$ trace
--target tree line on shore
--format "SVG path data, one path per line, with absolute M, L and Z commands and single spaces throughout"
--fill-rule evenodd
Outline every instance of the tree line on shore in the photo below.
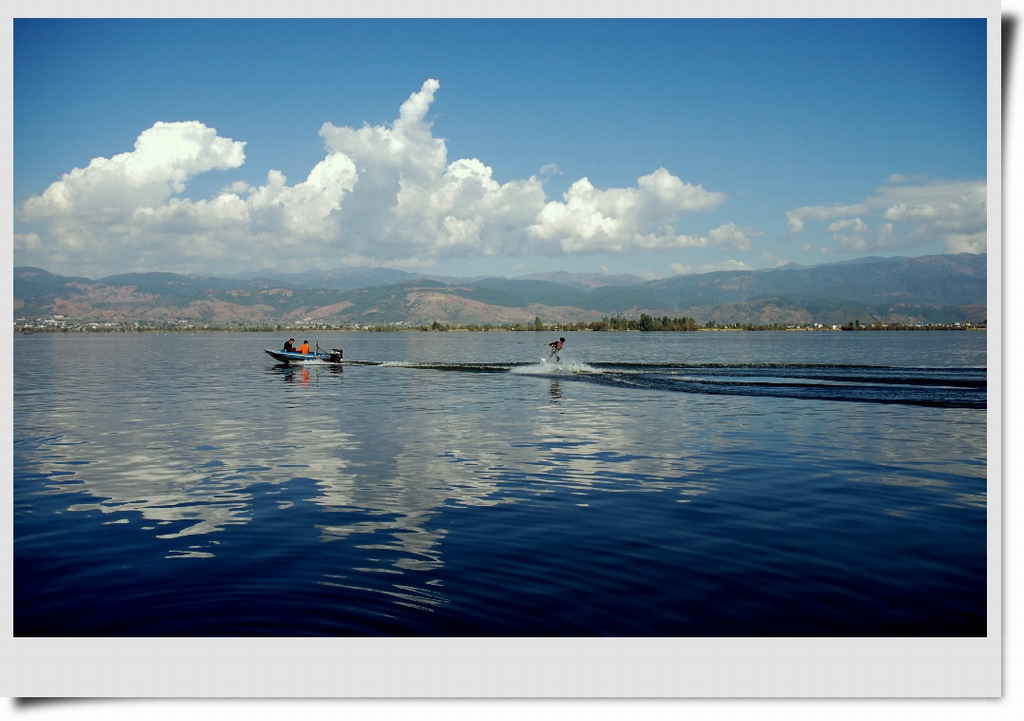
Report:
M 800 330 L 884 331 L 907 330 L 962 330 L 985 329 L 988 323 L 897 323 L 849 321 L 841 326 L 825 326 L 819 323 L 794 324 L 776 323 L 761 324 L 741 323 L 721 323 L 711 320 L 701 325 L 692 317 L 656 317 L 642 312 L 638 318 L 627 318 L 621 315 L 607 316 L 598 321 L 544 323 L 538 316 L 530 323 L 444 323 L 436 320 L 431 324 L 411 325 L 405 324 L 359 325 L 325 323 L 290 325 L 266 323 L 205 324 L 179 321 L 172 323 L 150 322 L 115 323 L 107 322 L 70 321 L 38 323 L 24 322 L 15 324 L 15 332 L 27 333 L 46 332 L 65 332 L 186 331 L 234 331 L 238 332 L 335 331 L 401 332 L 414 331 L 436 332 L 451 331 L 597 331 L 686 332 L 704 330 L 761 331 Z
M 523 331 L 624 331 L 628 330 L 651 331 L 693 331 L 701 329 L 695 319 L 687 317 L 673 318 L 666 316 L 655 318 L 648 314 L 641 314 L 639 318 L 626 318 L 622 316 L 606 317 L 599 321 L 583 322 L 570 322 L 546 324 L 537 316 L 533 322 L 500 325 L 480 324 L 462 324 L 458 325 L 444 324 L 436 321 L 430 326 L 419 326 L 424 330 L 440 331 L 449 330 L 500 330 Z

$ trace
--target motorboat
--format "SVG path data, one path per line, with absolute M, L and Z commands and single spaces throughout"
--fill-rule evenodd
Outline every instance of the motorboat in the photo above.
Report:
M 265 352 L 280 363 L 293 364 L 316 364 L 320 363 L 337 364 L 342 364 L 343 353 L 342 349 L 331 349 L 327 351 L 318 350 L 312 353 L 306 354 L 295 351 L 274 350 L 264 349 Z

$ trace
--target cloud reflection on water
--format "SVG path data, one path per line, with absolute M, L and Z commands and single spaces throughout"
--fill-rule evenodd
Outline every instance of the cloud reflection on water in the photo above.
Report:
M 877 544 L 955 531 L 984 512 L 984 414 L 977 411 L 669 392 L 598 384 L 567 377 L 504 373 L 473 373 L 396 365 L 282 369 L 261 364 L 240 370 L 224 360 L 198 372 L 188 364 L 155 375 L 142 365 L 107 366 L 101 354 L 64 354 L 18 366 L 15 415 L 16 512 L 45 533 L 21 537 L 21 557 L 46 564 L 54 543 L 70 563 L 94 564 L 98 547 L 114 569 L 128 562 L 136 575 L 110 584 L 146 583 L 149 573 L 176 581 L 226 574 L 235 581 L 224 593 L 225 602 L 269 595 L 306 594 L 299 626 L 319 632 L 395 632 L 423 626 L 403 626 L 400 608 L 460 614 L 475 628 L 492 628 L 491 605 L 514 609 L 498 624 L 530 619 L 531 592 L 562 593 L 567 601 L 579 587 L 613 589 L 644 576 L 653 591 L 681 572 L 705 580 L 688 591 L 698 600 L 742 571 L 838 565 L 858 579 Z M 63 527 L 99 546 L 78 557 Z M 859 560 L 848 566 L 818 553 L 823 546 Z M 45 404 L 30 392 L 37 387 L 56 388 Z M 245 337 L 216 336 L 213 341 L 241 346 Z M 860 527 L 889 533 L 879 542 Z M 172 560 L 145 568 L 154 556 Z M 256 625 L 275 622 L 256 613 Z
M 686 496 L 708 492 L 709 483 L 686 478 L 701 471 L 701 459 L 686 452 L 626 453 L 648 443 L 629 406 L 611 402 L 576 408 L 559 381 L 538 380 L 549 385 L 546 397 L 538 395 L 526 412 L 503 418 L 499 401 L 439 395 L 430 387 L 402 395 L 402 404 L 374 415 L 346 401 L 335 413 L 318 411 L 336 400 L 320 369 L 290 369 L 275 376 L 292 389 L 283 402 L 290 420 L 282 423 L 280 415 L 210 398 L 192 403 L 187 422 L 165 404 L 114 398 L 104 405 L 68 396 L 60 408 L 36 408 L 37 422 L 52 434 L 24 451 L 39 473 L 52 479 L 40 493 L 74 493 L 67 511 L 110 515 L 139 514 L 133 522 L 157 531 L 156 538 L 170 543 L 178 557 L 217 553 L 212 544 L 177 548 L 175 541 L 194 541 L 252 521 L 256 497 L 283 493 L 276 507 L 285 514 L 297 503 L 312 503 L 330 512 L 330 522 L 316 524 L 322 541 L 387 535 L 387 546 L 398 553 L 397 566 L 422 570 L 440 566 L 444 530 L 433 527 L 440 510 L 521 502 L 557 488 L 578 493 L 674 490 Z M 317 493 L 299 498 L 280 488 L 299 478 L 312 480 Z M 352 521 L 343 520 L 349 510 L 357 511 Z

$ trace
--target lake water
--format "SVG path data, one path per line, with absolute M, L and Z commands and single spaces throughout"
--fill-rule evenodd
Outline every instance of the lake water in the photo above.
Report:
M 561 365 L 540 363 L 555 333 L 322 333 L 320 346 L 344 348 L 346 365 L 290 368 L 277 365 L 262 349 L 279 348 L 286 334 L 41 334 L 14 338 L 14 627 L 21 636 L 984 636 L 986 632 L 986 335 L 981 332 L 830 332 L 568 333 Z

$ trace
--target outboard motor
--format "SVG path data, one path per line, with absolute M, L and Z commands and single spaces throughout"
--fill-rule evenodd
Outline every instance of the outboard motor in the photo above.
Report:
M 343 355 L 342 349 L 332 348 L 328 356 L 328 360 L 331 362 L 341 362 Z

